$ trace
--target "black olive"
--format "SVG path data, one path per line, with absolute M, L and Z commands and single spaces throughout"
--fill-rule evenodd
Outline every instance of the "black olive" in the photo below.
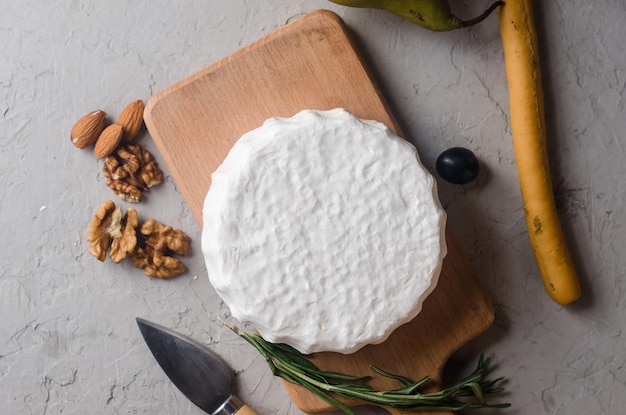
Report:
M 445 180 L 454 184 L 466 184 L 477 178 L 480 169 L 478 160 L 473 152 L 468 149 L 460 147 L 454 147 L 446 150 L 440 154 L 436 161 L 436 169 L 438 174 Z

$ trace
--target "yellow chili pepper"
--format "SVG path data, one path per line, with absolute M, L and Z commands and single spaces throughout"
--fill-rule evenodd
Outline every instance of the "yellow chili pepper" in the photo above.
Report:
M 554 301 L 562 305 L 575 301 L 581 294 L 580 284 L 562 231 L 556 209 L 550 176 L 546 145 L 546 129 L 537 37 L 533 16 L 532 0 L 508 0 L 498 12 L 510 98 L 510 113 L 512 133 L 527 226 L 530 243 L 546 290 Z

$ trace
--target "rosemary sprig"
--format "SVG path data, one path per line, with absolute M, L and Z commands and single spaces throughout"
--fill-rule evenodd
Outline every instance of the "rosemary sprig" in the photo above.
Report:
M 374 366 L 370 368 L 377 374 L 397 380 L 404 386 L 397 389 L 384 391 L 375 391 L 367 382 L 372 376 L 362 377 L 320 370 L 310 361 L 308 356 L 285 344 L 277 344 L 268 342 L 259 335 L 242 331 L 235 326 L 222 322 L 228 327 L 255 347 L 267 362 L 273 374 L 293 384 L 300 385 L 330 404 L 350 415 L 356 415 L 353 410 L 333 395 L 391 407 L 405 411 L 438 410 L 456 412 L 463 410 L 485 408 L 506 408 L 511 405 L 507 403 L 487 403 L 486 396 L 504 392 L 504 388 L 496 386 L 505 379 L 484 380 L 491 360 L 481 355 L 477 367 L 471 374 L 438 392 L 430 393 L 422 393 L 419 389 L 431 380 L 427 376 L 415 382 L 405 377 L 387 372 Z

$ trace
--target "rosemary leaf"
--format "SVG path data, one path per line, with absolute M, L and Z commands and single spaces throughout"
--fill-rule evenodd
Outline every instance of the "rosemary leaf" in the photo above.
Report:
M 328 393 L 324 391 L 318 389 L 308 384 L 304 384 L 306 385 L 301 385 L 314 394 L 322 399 L 329 404 L 349 415 L 356 415 L 356 413 L 348 406 Z
M 417 384 L 412 381 L 412 380 L 400 375 L 397 375 L 386 371 L 373 365 L 370 365 L 370 368 L 375 372 L 383 376 L 390 378 L 395 379 L 401 382 L 406 386 L 411 386 Z M 424 383 L 429 381 L 431 379 L 428 377 L 426 377 L 422 379 L 419 383 L 423 381 Z
M 361 376 L 361 377 L 353 375 L 349 375 L 336 372 L 324 371 L 320 371 L 318 372 L 328 379 L 332 379 L 337 380 L 349 382 L 362 382 L 370 380 L 372 376 Z
M 293 384 L 302 386 L 331 405 L 349 415 L 355 415 L 354 411 L 336 396 L 390 407 L 406 411 L 444 411 L 457 412 L 463 410 L 487 408 L 506 408 L 511 405 L 507 403 L 488 403 L 486 397 L 504 392 L 504 388 L 495 385 L 505 381 L 504 377 L 491 380 L 484 379 L 491 360 L 481 355 L 475 370 L 467 376 L 438 392 L 428 393 L 421 392 L 420 388 L 429 382 L 430 378 L 426 376 L 416 382 L 406 377 L 385 371 L 375 366 L 371 366 L 372 372 L 396 380 L 404 386 L 393 390 L 377 391 L 365 382 L 371 378 L 370 376 L 359 376 L 319 370 L 316 365 L 309 360 L 309 356 L 301 353 L 292 347 L 284 344 L 276 344 L 268 342 L 259 335 L 242 331 L 236 327 L 223 322 L 228 327 L 255 347 L 268 363 L 273 374 Z

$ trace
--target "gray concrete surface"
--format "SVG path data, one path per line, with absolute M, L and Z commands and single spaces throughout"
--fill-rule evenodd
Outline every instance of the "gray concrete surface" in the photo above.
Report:
M 435 156 L 448 147 L 459 145 L 474 149 L 485 169 L 477 183 L 461 187 L 440 183 L 440 194 L 452 224 L 496 308 L 496 322 L 487 332 L 454 355 L 449 372 L 455 376 L 468 368 L 482 351 L 496 361 L 495 374 L 509 377 L 507 400 L 514 404 L 507 414 L 621 414 L 626 406 L 626 353 L 622 333 L 626 326 L 626 282 L 624 218 L 626 52 L 626 3 L 616 0 L 597 2 L 559 0 L 536 3 L 542 52 L 552 173 L 562 221 L 583 283 L 583 298 L 573 306 L 559 307 L 543 291 L 526 237 L 508 118 L 508 99 L 501 46 L 495 15 L 476 28 L 447 33 L 431 33 L 384 12 L 343 8 L 321 0 L 251 2 L 242 0 L 186 1 L 0 1 L 0 221 L 0 414 L 200 414 L 167 380 L 147 352 L 134 323 L 136 315 L 170 326 L 212 347 L 236 370 L 238 393 L 260 413 L 300 414 L 259 356 L 215 319 L 229 314 L 209 284 L 199 246 L 200 232 L 145 129 L 138 140 L 155 154 L 167 176 L 163 184 L 149 192 L 145 201 L 135 206 L 118 200 L 106 186 L 99 163 L 90 151 L 79 151 L 69 142 L 69 129 L 80 116 L 99 107 L 115 117 L 126 103 L 136 99 L 146 100 L 163 88 L 275 30 L 302 13 L 325 7 L 335 11 L 345 19 L 408 137 L 418 146 L 425 164 L 433 171 Z M 98 205 L 108 198 L 138 210 L 141 219 L 153 218 L 184 230 L 193 238 L 192 255 L 184 260 L 189 271 L 178 279 L 164 281 L 148 278 L 129 264 L 100 263 L 87 253 L 86 228 Z M 452 2 L 459 15 L 468 16 L 484 8 L 487 1 Z M 359 413 L 385 413 L 381 410 L 362 409 Z

